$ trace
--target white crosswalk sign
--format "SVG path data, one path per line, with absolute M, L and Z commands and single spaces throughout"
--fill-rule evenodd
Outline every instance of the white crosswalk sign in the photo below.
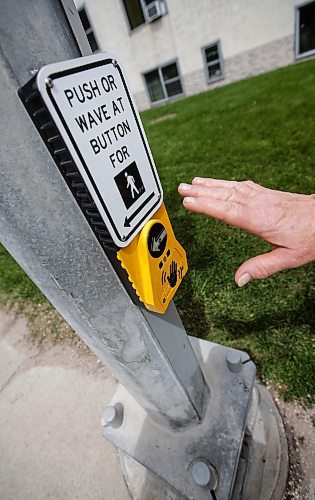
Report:
M 128 89 L 125 77 L 116 57 L 107 53 L 103 53 L 78 59 L 47 65 L 40 70 L 37 76 L 37 87 L 102 217 L 115 244 L 121 247 L 127 246 L 161 204 L 163 200 L 162 188 L 160 182 L 138 112 Z

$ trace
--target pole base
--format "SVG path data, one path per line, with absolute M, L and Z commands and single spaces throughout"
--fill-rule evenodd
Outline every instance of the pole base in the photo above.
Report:
M 177 500 L 181 499 L 202 500 L 211 498 L 209 484 L 214 484 L 214 497 L 218 500 L 280 500 L 285 489 L 288 466 L 287 447 L 284 429 L 280 416 L 267 390 L 263 386 L 255 384 L 255 367 L 247 354 L 208 342 L 191 338 L 191 342 L 211 392 L 205 416 L 200 423 L 178 432 L 173 432 L 158 425 L 149 418 L 144 411 L 128 393 L 120 385 L 111 403 L 113 405 L 120 403 L 124 406 L 124 418 L 120 428 L 104 427 L 104 436 L 108 439 L 119 449 L 124 473 L 132 498 L 139 500 Z M 196 461 L 208 464 L 214 482 L 201 486 L 192 475 L 192 468 Z
M 262 385 L 258 383 L 254 385 L 250 410 L 247 419 L 244 439 L 233 494 L 232 500 L 281 500 L 285 492 L 288 474 L 288 449 L 286 435 L 281 416 L 268 390 Z
M 231 500 L 281 500 L 285 492 L 288 470 L 288 456 L 286 435 L 280 414 L 274 404 L 271 396 L 265 387 L 257 383 L 254 388 L 252 401 L 247 421 L 245 435 L 233 493 Z M 181 500 L 185 498 L 168 484 L 127 455 L 120 451 L 120 457 L 123 473 L 132 498 L 139 500 Z

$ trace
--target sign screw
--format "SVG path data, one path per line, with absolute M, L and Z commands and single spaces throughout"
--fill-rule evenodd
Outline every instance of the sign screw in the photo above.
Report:
M 50 78 L 46 78 L 45 81 L 46 87 L 51 88 L 53 88 L 54 84 L 53 80 Z
M 125 241 L 126 240 L 126 236 L 124 234 L 121 239 L 123 240 L 121 241 Z
M 116 60 L 114 58 L 112 61 L 113 66 L 116 67 L 118 66 L 118 64 Z

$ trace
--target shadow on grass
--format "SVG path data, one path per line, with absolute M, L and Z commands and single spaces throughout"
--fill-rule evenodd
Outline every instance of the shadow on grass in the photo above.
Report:
M 186 251 L 191 248 L 191 254 L 188 250 L 188 260 L 189 270 L 182 283 L 179 292 L 175 297 L 175 303 L 178 308 L 185 326 L 189 334 L 202 339 L 206 339 L 209 334 L 210 325 L 206 313 L 206 306 L 205 297 L 203 293 L 203 282 L 198 288 L 194 283 L 194 275 L 208 269 L 210 265 L 216 265 L 216 260 L 219 260 L 219 256 L 210 248 L 206 239 L 204 240 L 202 245 L 198 240 L 198 250 L 194 248 L 196 237 L 196 233 L 199 229 L 196 220 L 192 217 L 187 224 L 187 219 L 180 217 L 173 219 L 175 233 L 178 240 Z
M 209 332 L 205 306 L 203 298 L 193 289 L 189 275 L 184 278 L 180 295 L 175 298 L 175 303 L 178 309 L 183 322 L 188 334 L 201 339 L 207 339 Z
M 245 335 L 253 334 L 256 335 L 258 331 L 266 331 L 269 329 L 283 328 L 284 326 L 293 327 L 304 325 L 309 325 L 314 332 L 315 328 L 315 318 L 314 297 L 307 296 L 297 309 L 289 310 L 281 310 L 277 313 L 264 314 L 252 320 L 247 319 L 243 321 L 231 318 L 226 315 L 222 315 L 218 321 L 217 317 L 214 322 L 216 328 L 227 330 L 234 339 L 241 338 Z

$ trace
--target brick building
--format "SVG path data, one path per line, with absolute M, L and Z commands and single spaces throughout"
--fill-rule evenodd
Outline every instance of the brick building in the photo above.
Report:
M 115 53 L 123 63 L 133 93 L 140 110 L 182 96 L 186 96 L 290 64 L 302 58 L 312 56 L 315 52 L 315 0 L 302 3 L 295 0 L 133 0 L 75 0 L 78 10 L 93 51 L 106 50 Z

